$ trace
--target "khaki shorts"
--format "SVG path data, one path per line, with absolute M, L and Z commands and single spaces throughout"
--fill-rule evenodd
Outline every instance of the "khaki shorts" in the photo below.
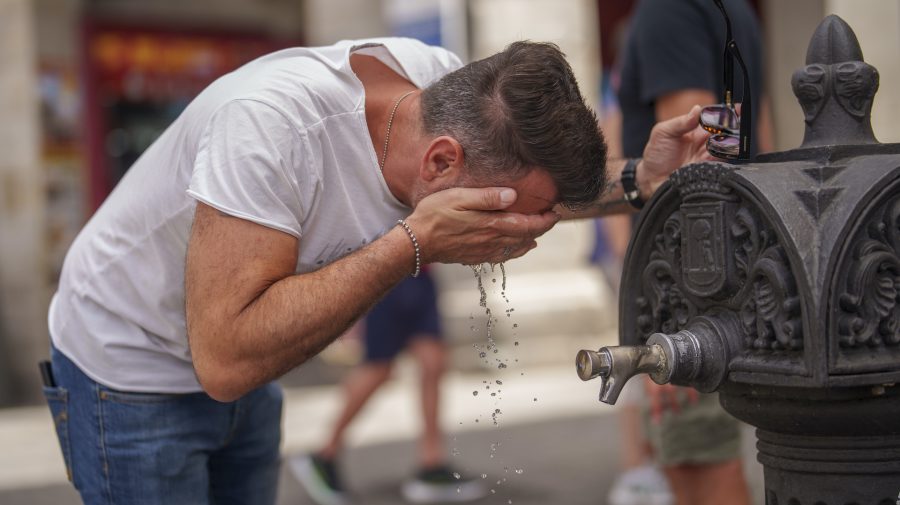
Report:
M 707 464 L 723 462 L 739 458 L 741 441 L 740 423 L 720 406 L 717 393 L 707 394 L 699 394 L 699 400 L 695 403 L 689 401 L 686 392 L 678 391 L 685 394 L 680 399 L 678 412 L 666 411 L 658 421 L 651 420 L 649 403 L 644 401 L 641 410 L 646 436 L 653 448 L 659 466 L 673 466 L 683 464 Z

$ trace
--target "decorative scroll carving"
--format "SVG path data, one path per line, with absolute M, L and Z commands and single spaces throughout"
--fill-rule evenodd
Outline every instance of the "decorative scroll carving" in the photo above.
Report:
M 639 312 L 637 320 L 638 328 L 645 337 L 654 332 L 674 333 L 682 329 L 690 318 L 697 313 L 696 307 L 687 300 L 679 286 L 673 268 L 681 264 L 681 221 L 680 212 L 675 212 L 664 223 L 663 230 L 654 237 L 654 248 L 650 255 L 649 262 L 641 275 L 642 293 L 636 300 Z
M 672 179 L 682 197 L 680 208 L 669 215 L 653 237 L 653 247 L 641 276 L 641 290 L 637 300 L 637 329 L 644 338 L 655 332 L 673 333 L 682 329 L 691 318 L 721 309 L 737 312 L 741 317 L 745 346 L 750 349 L 769 350 L 800 350 L 803 345 L 800 305 L 788 260 L 774 230 L 746 203 L 739 200 L 721 179 L 730 169 L 720 165 L 702 164 L 677 172 Z
M 747 346 L 757 349 L 788 350 L 797 350 L 802 348 L 802 325 L 800 319 L 800 302 L 795 293 L 794 284 L 784 253 L 779 245 L 767 249 L 753 266 L 749 276 L 748 292 L 742 305 L 740 313 Z
M 855 247 L 843 292 L 839 295 L 838 302 L 841 312 L 838 318 L 838 333 L 839 343 L 842 348 L 893 346 L 900 345 L 900 274 L 900 198 L 895 198 L 876 213 Z
M 757 349 L 802 349 L 802 342 L 799 301 L 787 259 L 772 229 L 767 227 L 750 208 L 744 206 L 737 211 L 730 231 L 732 238 L 737 277 L 743 287 L 740 310 L 742 325 L 745 332 L 745 346 Z

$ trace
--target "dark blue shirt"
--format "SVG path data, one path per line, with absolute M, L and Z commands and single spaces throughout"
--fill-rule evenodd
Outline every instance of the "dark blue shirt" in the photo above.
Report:
M 621 80 L 618 95 L 623 116 L 623 144 L 625 157 L 640 157 L 655 122 L 655 102 L 660 97 L 673 92 L 689 89 L 701 89 L 713 92 L 719 102 L 724 99 L 723 58 L 726 31 L 724 18 L 712 0 L 640 0 L 635 8 L 621 61 Z M 749 72 L 752 96 L 754 131 L 759 118 L 758 107 L 763 94 L 762 52 L 759 25 L 752 7 L 744 0 L 723 0 L 732 24 L 733 35 Z M 735 102 L 742 102 L 743 74 L 735 61 Z M 752 135 L 751 152 L 756 153 L 756 136 Z

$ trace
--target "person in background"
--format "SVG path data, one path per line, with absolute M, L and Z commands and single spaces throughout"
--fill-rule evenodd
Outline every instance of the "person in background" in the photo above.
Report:
M 347 493 L 338 468 L 338 462 L 347 429 L 367 402 L 390 377 L 394 363 L 401 352 L 408 349 L 420 367 L 421 407 L 423 426 L 417 458 L 419 469 L 415 476 L 401 487 L 406 500 L 415 503 L 458 502 L 475 500 L 486 495 L 486 489 L 478 481 L 462 476 L 447 464 L 442 431 L 439 424 L 440 386 L 446 368 L 447 350 L 443 337 L 434 281 L 426 267 L 419 277 L 403 280 L 366 315 L 363 327 L 364 355 L 362 364 L 355 368 L 343 382 L 344 405 L 333 425 L 328 440 L 319 450 L 296 461 L 295 472 L 311 497 L 322 505 L 337 505 L 347 502 Z
M 724 84 L 723 55 L 725 39 L 725 25 L 722 15 L 713 0 L 639 0 L 634 10 L 621 62 L 621 81 L 618 92 L 623 121 L 622 127 L 623 157 L 628 158 L 641 156 L 654 123 L 683 114 L 696 104 L 708 105 L 722 102 Z M 750 501 L 740 456 L 740 425 L 720 407 L 715 394 L 698 394 L 692 390 L 667 385 L 660 386 L 647 380 L 648 404 L 644 407 L 645 436 L 650 440 L 655 459 L 663 469 L 678 505 L 746 504 Z M 764 97 L 761 37 L 755 13 L 746 0 L 723 0 L 734 28 L 732 32 L 748 68 L 753 97 Z M 752 153 L 771 150 L 771 129 L 765 98 L 753 102 L 756 131 L 752 136 Z M 735 101 L 743 95 L 743 75 L 736 64 Z

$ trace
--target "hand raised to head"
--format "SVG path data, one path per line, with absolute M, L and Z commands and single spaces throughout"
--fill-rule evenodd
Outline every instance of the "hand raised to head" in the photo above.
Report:
M 561 217 L 553 212 L 530 215 L 503 211 L 516 201 L 516 192 L 510 188 L 490 187 L 486 188 L 452 188 L 429 195 L 420 202 L 413 213 L 406 221 L 415 232 L 421 245 L 423 263 L 439 262 L 444 263 L 478 264 L 486 262 L 497 263 L 522 256 L 536 246 L 535 239 L 551 229 Z

